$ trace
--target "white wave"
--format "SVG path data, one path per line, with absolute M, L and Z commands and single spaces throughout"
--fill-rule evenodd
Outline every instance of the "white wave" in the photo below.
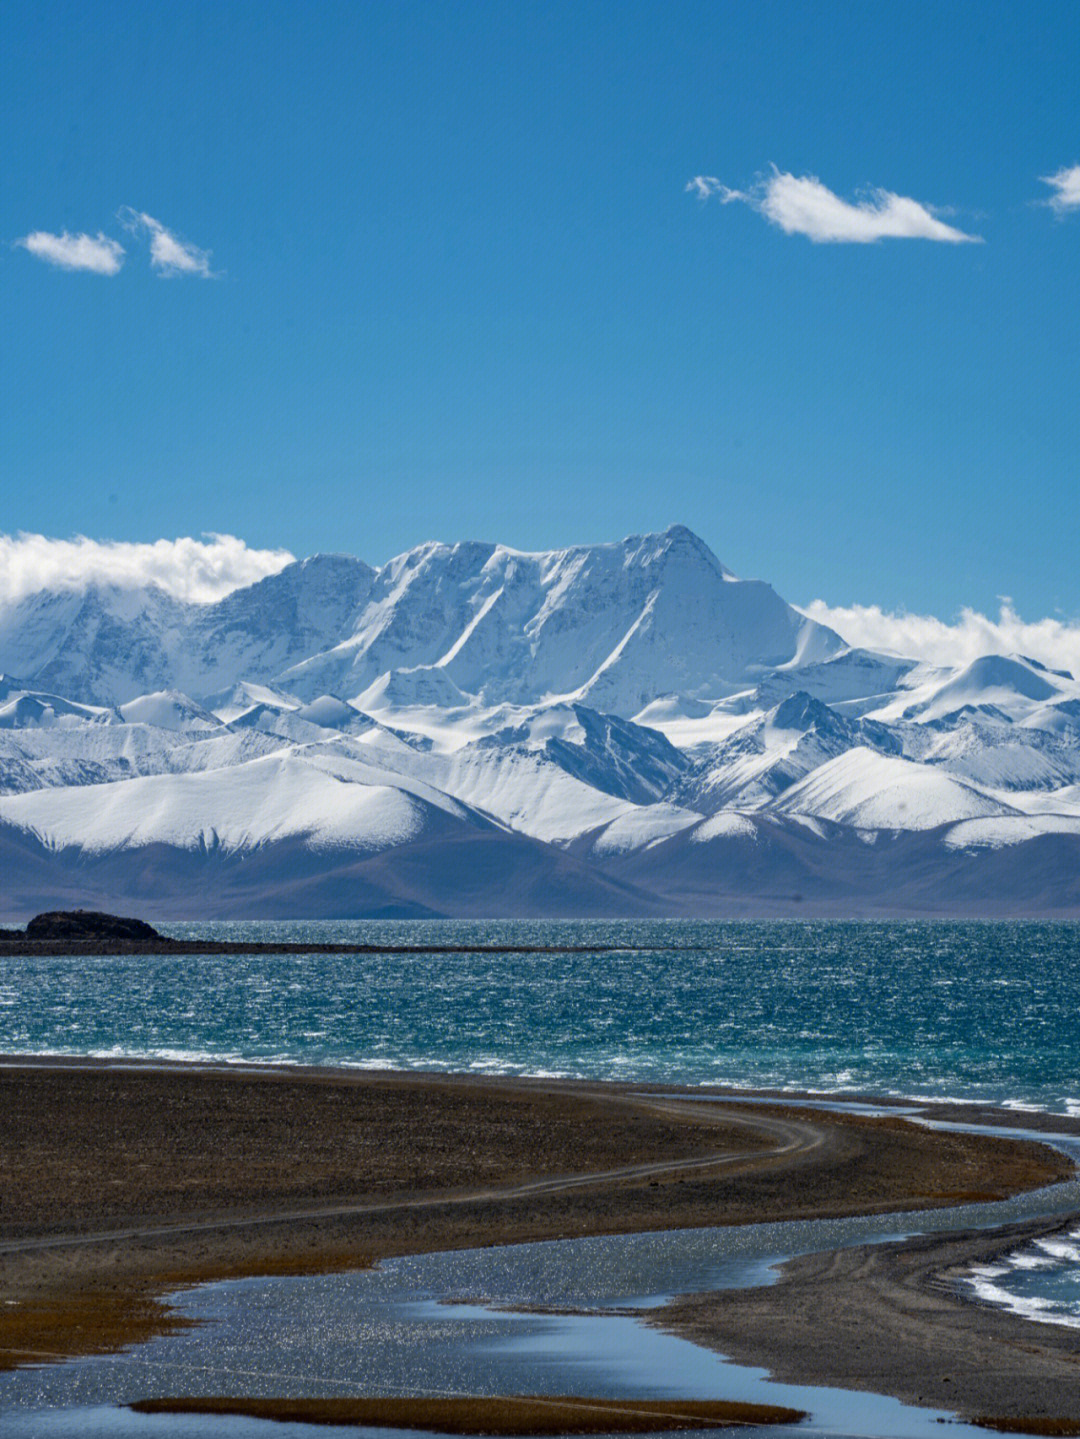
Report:
M 1020 1251 L 1010 1256 L 1007 1262 L 1011 1267 L 1018 1270 L 1030 1270 L 1054 1268 L 1054 1260 L 1047 1256 L 1040 1256 L 1024 1251 Z
M 1062 1309 L 1052 1301 L 1036 1296 L 1018 1296 L 987 1279 L 978 1276 L 970 1281 L 972 1289 L 980 1300 L 1026 1319 L 1052 1323 L 1063 1327 L 1080 1328 L 1080 1317 Z
M 1061 1236 L 1049 1236 L 1036 1239 L 1032 1245 L 1015 1251 L 992 1263 L 970 1266 L 964 1280 L 979 1300 L 1026 1319 L 1072 1328 L 1080 1328 L 1080 1301 L 1069 1302 L 1041 1295 L 1014 1292 L 1008 1281 L 1011 1276 L 1016 1282 L 1025 1271 L 1055 1271 L 1068 1281 L 1080 1279 L 1074 1268 L 1070 1274 L 1069 1268 L 1080 1264 L 1080 1229 Z
M 1065 1239 L 1051 1238 L 1040 1238 L 1035 1241 L 1036 1246 L 1055 1259 L 1065 1261 L 1069 1263 L 1080 1264 L 1080 1246 Z

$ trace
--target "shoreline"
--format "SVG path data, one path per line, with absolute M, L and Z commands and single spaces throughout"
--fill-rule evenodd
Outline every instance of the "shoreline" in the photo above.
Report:
M 1073 1176 L 1072 1162 L 1047 1144 L 930 1129 L 912 1122 L 911 1113 L 1016 1128 L 1016 1112 L 851 1095 L 838 1102 L 874 1104 L 884 1115 L 831 1111 L 826 1096 L 589 1080 L 40 1055 L 0 1057 L 0 1151 L 5 1155 L 0 1239 L 0 1369 L 81 1354 L 107 1354 L 184 1325 L 164 1296 L 203 1281 L 260 1275 L 325 1273 L 369 1266 L 383 1257 L 549 1239 L 944 1208 L 1034 1189 Z M 791 1261 L 775 1287 L 679 1300 L 648 1318 L 700 1342 L 805 1383 L 828 1383 L 828 1355 L 770 1341 L 767 1305 L 796 1282 L 815 1325 L 841 1294 L 838 1316 L 857 1314 L 858 1278 L 842 1294 L 812 1258 Z M 971 1315 L 978 1333 L 1008 1331 L 1013 1345 L 1046 1328 L 937 1290 L 928 1278 L 934 1304 Z M 1080 1119 L 1034 1111 L 1028 1127 L 1080 1136 Z M 831 1256 L 843 1272 L 851 1254 L 875 1266 L 907 1246 L 876 1245 Z M 923 1255 L 948 1256 L 952 1233 L 923 1240 Z M 890 1375 L 878 1372 L 861 1387 L 899 1395 Z M 885 1287 L 882 1312 L 859 1323 L 886 1325 L 895 1290 Z M 987 1403 L 964 1408 L 970 1414 L 999 1412 Z M 986 1231 L 977 1242 L 998 1243 L 999 1231 Z M 958 1392 L 932 1402 L 956 1408 Z
M 673 1079 L 631 1078 L 600 1078 L 586 1074 L 521 1070 L 472 1070 L 400 1068 L 345 1061 L 311 1063 L 298 1059 L 166 1054 L 0 1050 L 0 1074 L 7 1069 L 76 1070 L 95 1069 L 142 1072 L 311 1077 L 348 1080 L 360 1078 L 487 1084 L 522 1084 L 595 1087 L 644 1095 L 670 1095 L 695 1100 L 782 1106 L 858 1116 L 861 1111 L 884 1111 L 883 1117 L 918 1117 L 948 1123 L 989 1125 L 1002 1130 L 1021 1129 L 1080 1137 L 1080 1113 L 1024 1106 L 1021 1102 L 950 1096 L 938 1099 L 922 1095 L 839 1088 L 826 1090 L 790 1089 L 707 1080 L 694 1083 Z
M 960 1230 L 801 1256 L 779 1266 L 776 1283 L 768 1287 L 680 1296 L 661 1309 L 638 1311 L 642 1322 L 721 1352 L 734 1362 L 766 1367 L 778 1382 L 888 1394 L 904 1403 L 956 1411 L 985 1427 L 1014 1426 L 1005 1432 L 1080 1433 L 1080 1330 L 1019 1317 L 960 1292 L 956 1282 L 970 1265 L 989 1263 L 1026 1242 L 1075 1226 L 1077 1214 L 1015 1223 L 990 1230 Z M 1055 1419 L 1074 1422 L 1075 1430 L 1037 1427 Z

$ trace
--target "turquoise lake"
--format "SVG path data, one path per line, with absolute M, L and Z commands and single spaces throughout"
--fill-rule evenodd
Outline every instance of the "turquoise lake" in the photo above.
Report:
M 167 925 L 168 932 L 234 940 L 301 939 L 393 944 L 590 945 L 590 953 L 109 957 L 0 960 L 0 1051 L 270 1061 L 740 1085 L 988 1101 L 1066 1113 L 1080 1113 L 1080 923 L 674 922 L 474 922 L 352 921 Z

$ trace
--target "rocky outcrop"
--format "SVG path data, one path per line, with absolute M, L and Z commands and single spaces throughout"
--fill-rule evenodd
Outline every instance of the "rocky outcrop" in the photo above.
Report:
M 72 911 L 52 911 L 39 914 L 30 920 L 26 927 L 26 938 L 30 940 L 87 943 L 115 941 L 126 943 L 145 941 L 160 941 L 163 937 L 149 924 L 136 918 L 124 917 L 94 911 L 76 910 Z

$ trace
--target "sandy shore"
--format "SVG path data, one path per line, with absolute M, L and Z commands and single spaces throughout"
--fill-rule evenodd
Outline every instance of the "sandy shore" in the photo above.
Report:
M 899 1117 L 870 1118 L 753 1101 L 704 1106 L 677 1089 L 562 1081 L 339 1071 L 29 1061 L 0 1063 L 0 1368 L 78 1353 L 108 1352 L 182 1323 L 159 1299 L 166 1290 L 202 1280 L 254 1274 L 309 1273 L 363 1266 L 382 1256 L 550 1238 L 927 1208 L 1000 1197 L 1064 1178 L 1071 1167 L 1056 1151 L 1003 1138 L 932 1133 Z M 753 1297 L 740 1296 L 739 1320 L 723 1301 L 687 1301 L 668 1316 L 684 1331 L 734 1354 L 733 1329 L 745 1337 L 738 1356 L 796 1366 L 802 1378 L 831 1383 L 826 1354 L 769 1342 L 770 1321 L 754 1319 Z M 806 1270 L 800 1293 L 807 1316 L 836 1309 L 865 1338 L 906 1288 L 881 1289 L 880 1310 L 860 1315 L 861 1269 L 852 1278 L 838 1310 L 827 1268 Z M 928 1324 L 942 1306 L 971 1316 L 972 1332 L 1002 1324 L 1027 1337 L 1032 1327 L 954 1300 L 934 1287 L 939 1270 L 958 1260 L 927 1258 Z M 900 1393 L 884 1370 L 865 1377 L 866 1387 Z M 922 1402 L 951 1403 L 926 1386 Z M 893 1250 L 873 1249 L 870 1270 Z M 997 1412 L 988 1389 L 979 1411 Z M 764 1304 L 779 1290 L 752 1291 Z

